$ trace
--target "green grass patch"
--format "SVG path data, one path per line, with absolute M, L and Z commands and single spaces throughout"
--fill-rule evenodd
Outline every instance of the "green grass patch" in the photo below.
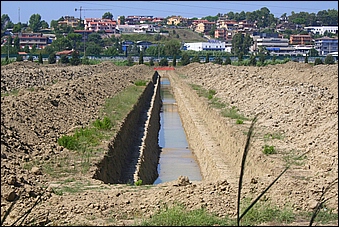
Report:
M 221 111 L 223 112 L 221 112 L 224 117 L 227 117 L 232 119 L 247 120 L 249 119 L 242 114 L 238 112 L 239 110 L 234 106 L 230 107 L 232 108 L 227 108 L 223 110 Z
M 243 217 L 240 222 L 242 226 L 250 226 L 257 225 L 262 223 L 266 223 L 273 222 L 281 224 L 286 224 L 290 223 L 295 220 L 295 215 L 293 212 L 292 208 L 288 208 L 286 207 L 282 209 L 281 209 L 269 201 L 261 200 L 253 206 L 251 210 L 247 211 L 249 212 Z M 245 198 L 241 207 L 246 207 L 250 204 L 250 200 L 247 198 Z
M 274 139 L 283 140 L 285 136 L 281 133 L 268 133 L 264 135 L 264 141 L 268 141 Z
M 142 80 L 138 80 L 133 83 L 137 86 L 146 86 L 148 82 L 149 81 Z
M 226 218 L 223 219 L 216 216 L 207 212 L 204 208 L 199 209 L 190 211 L 185 209 L 184 205 L 177 204 L 170 208 L 166 207 L 161 210 L 156 214 L 152 216 L 152 218 L 148 220 L 144 220 L 136 224 L 140 226 L 213 226 L 231 225 L 230 219 Z
M 293 150 L 292 150 L 285 154 L 284 154 L 283 158 L 284 162 L 285 160 L 286 166 L 296 165 L 294 166 L 300 166 L 304 165 L 306 158 L 307 158 L 305 154 L 301 155 L 299 155 L 297 151 Z
M 1 93 L 1 97 L 8 96 L 12 96 L 10 95 L 17 96 L 19 92 L 19 90 L 17 89 L 15 89 L 9 92 Z
M 236 122 L 236 124 L 243 124 L 243 120 L 239 119 L 237 119 Z

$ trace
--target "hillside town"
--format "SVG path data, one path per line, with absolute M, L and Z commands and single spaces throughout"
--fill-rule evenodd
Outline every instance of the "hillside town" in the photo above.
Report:
M 127 54 L 133 45 L 138 47 L 138 50 L 145 50 L 151 46 L 157 46 L 161 42 L 152 42 L 145 40 L 132 41 L 128 40 L 121 40 L 122 35 L 140 34 L 157 36 L 159 40 L 164 36 L 169 36 L 169 29 L 186 29 L 198 34 L 205 40 L 198 42 L 180 41 L 180 50 L 224 52 L 236 55 L 232 48 L 234 37 L 240 34 L 243 38 L 248 35 L 251 39 L 251 44 L 243 54 L 247 55 L 263 51 L 270 56 L 313 56 L 326 56 L 330 54 L 337 58 L 338 54 L 338 18 L 334 21 L 325 22 L 318 21 L 300 24 L 285 14 L 280 18 L 273 18 L 268 9 L 265 7 L 252 13 L 264 15 L 262 20 L 252 19 L 244 19 L 237 13 L 238 17 L 232 17 L 232 13 L 202 18 L 185 18 L 181 16 L 158 17 L 150 16 L 120 16 L 115 20 L 110 12 L 106 12 L 102 17 L 94 18 L 78 18 L 74 16 L 63 16 L 56 21 L 52 21 L 49 27 L 46 21 L 42 21 L 38 14 L 32 15 L 37 21 L 37 25 L 27 24 L 11 25 L 9 15 L 2 15 L 2 31 L 1 40 L 2 58 L 9 57 L 16 54 L 27 56 L 31 53 L 41 50 L 43 54 L 51 54 L 47 46 L 58 46 L 57 55 L 70 54 L 75 50 L 87 55 L 110 55 Z M 91 34 L 99 34 L 101 40 L 110 39 L 119 42 L 120 47 L 110 42 L 101 45 L 99 51 L 91 51 L 94 47 L 89 48 Z M 66 37 L 72 42 L 63 45 L 60 39 Z M 119 51 L 107 52 L 109 48 L 121 49 Z M 306 26 L 309 24 L 318 24 L 313 26 Z

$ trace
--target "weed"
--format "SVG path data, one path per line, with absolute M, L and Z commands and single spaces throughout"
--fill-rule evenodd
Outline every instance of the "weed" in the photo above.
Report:
M 300 166 L 304 164 L 304 160 L 306 159 L 306 155 L 305 154 L 301 155 L 298 155 L 297 152 L 298 151 L 292 150 L 283 156 L 283 158 L 284 162 L 285 160 L 286 166 L 294 165 L 299 166 Z
M 236 122 L 236 124 L 243 124 L 243 120 L 239 119 L 237 119 Z
M 270 146 L 265 144 L 263 148 L 263 153 L 267 155 L 270 154 L 275 154 L 276 152 L 275 147 L 274 146 Z
M 225 109 L 222 111 L 222 115 L 225 117 L 229 117 L 229 118 L 233 119 L 248 120 L 248 118 L 247 118 L 243 115 L 239 113 L 238 114 L 238 109 L 234 106 L 230 107 L 232 108 Z
M 277 139 L 279 140 L 284 139 L 284 135 L 280 133 L 268 133 L 264 135 L 264 141 L 268 141 L 272 139 Z
M 141 186 L 142 184 L 142 180 L 140 179 L 133 184 L 136 186 Z

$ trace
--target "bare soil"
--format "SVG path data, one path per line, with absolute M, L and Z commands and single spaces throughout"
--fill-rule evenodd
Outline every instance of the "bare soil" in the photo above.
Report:
M 150 217 L 165 206 L 181 203 L 186 205 L 187 209 L 205 208 L 221 217 L 228 215 L 235 218 L 237 199 L 237 184 L 232 179 L 239 175 L 239 165 L 227 174 L 215 180 L 204 180 L 200 182 L 193 182 L 183 176 L 176 181 L 163 183 L 158 185 L 108 185 L 92 178 L 94 162 L 88 172 L 53 176 L 46 173 L 45 163 L 51 163 L 64 157 L 72 158 L 72 152 L 58 145 L 57 140 L 60 136 L 71 132 L 76 128 L 87 126 L 98 117 L 106 98 L 115 95 L 138 79 L 150 80 L 154 72 L 153 68 L 142 65 L 130 67 L 119 67 L 107 62 L 92 66 L 75 66 L 41 65 L 29 62 L 23 62 L 1 67 L 1 93 L 18 91 L 17 95 L 1 96 L 1 220 L 7 211 L 11 210 L 3 225 L 10 225 L 38 202 L 24 220 L 14 224 L 33 225 L 133 225 L 135 220 Z M 294 158 L 305 153 L 302 159 L 296 162 L 266 193 L 266 200 L 270 200 L 280 207 L 288 206 L 297 211 L 313 211 L 326 188 L 338 178 L 338 65 L 323 65 L 313 66 L 302 63 L 290 62 L 286 64 L 263 67 L 225 66 L 194 63 L 184 67 L 177 67 L 173 73 L 185 84 L 196 84 L 216 91 L 216 97 L 235 108 L 250 119 L 257 115 L 258 120 L 255 126 L 255 134 L 252 139 L 242 193 L 244 197 L 254 198 L 276 178 L 287 163 L 286 157 Z M 325 194 L 326 206 L 338 214 L 338 181 Z M 248 130 L 250 120 L 238 126 L 234 119 L 221 119 L 219 124 L 228 124 L 244 133 Z M 262 154 L 262 148 L 266 144 L 275 146 L 277 153 L 270 155 Z M 265 225 L 307 225 L 309 220 L 298 220 L 292 224 L 278 223 L 265 223 Z M 80 184 L 82 189 L 75 192 L 64 191 L 61 196 L 58 190 L 62 187 L 76 188 Z M 220 148 L 220 160 L 233 159 Z M 211 146 L 218 147 L 220 143 L 217 138 L 210 138 Z M 187 104 L 192 112 L 197 111 L 197 105 L 193 102 Z M 206 125 L 206 135 L 213 135 L 212 129 Z M 208 103 L 208 100 L 202 98 L 195 101 Z M 280 138 L 267 138 L 269 134 Z M 75 165 L 70 164 L 69 169 L 74 169 Z M 220 111 L 211 109 L 218 115 Z M 58 163 L 54 163 L 54 168 L 58 168 Z M 336 220 L 332 225 L 339 225 Z M 166 72 L 158 72 L 168 76 Z

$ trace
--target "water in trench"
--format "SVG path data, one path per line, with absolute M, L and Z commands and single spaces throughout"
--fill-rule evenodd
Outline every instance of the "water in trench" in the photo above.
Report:
M 162 111 L 160 114 L 160 121 L 161 125 L 159 133 L 159 145 L 161 149 L 158 167 L 158 177 L 154 183 L 155 184 L 176 180 L 181 176 L 187 176 L 190 181 L 198 181 L 202 180 L 200 169 L 188 145 L 184 129 L 182 125 L 175 100 L 171 91 L 170 81 L 166 78 L 162 77 L 160 82 L 161 82 L 160 92 L 162 101 L 163 102 Z

